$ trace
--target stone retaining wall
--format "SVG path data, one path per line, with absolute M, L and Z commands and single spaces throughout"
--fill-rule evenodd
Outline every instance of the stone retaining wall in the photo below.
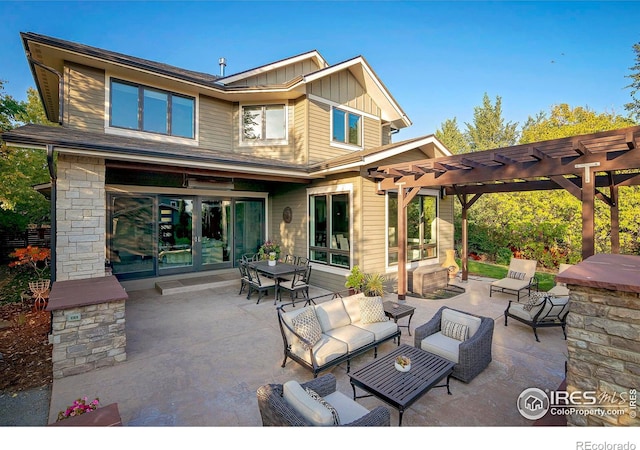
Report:
M 82 306 L 68 309 L 56 310 L 52 312 L 52 333 L 49 339 L 53 345 L 52 359 L 53 365 L 53 377 L 57 379 L 72 375 L 89 371 L 100 367 L 113 365 L 126 360 L 125 307 L 125 299 L 111 302 Z

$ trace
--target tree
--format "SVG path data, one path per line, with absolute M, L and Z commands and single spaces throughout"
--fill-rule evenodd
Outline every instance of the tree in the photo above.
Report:
M 3 93 L 5 80 L 0 80 L 0 132 L 4 132 L 13 128 L 18 120 L 26 112 L 23 104 L 17 101 L 11 96 Z
M 448 119 L 441 124 L 441 129 L 436 130 L 435 135 L 452 153 L 457 154 L 467 153 L 471 151 L 470 147 L 463 133 L 459 130 L 456 117 L 452 119 Z
M 640 91 L 640 42 L 633 45 L 633 50 L 635 53 L 635 58 L 636 64 L 628 69 L 634 71 L 625 77 L 632 79 L 632 83 L 625 88 L 631 88 L 631 94 L 632 101 L 624 105 L 624 108 L 630 113 L 630 117 L 636 121 L 640 121 L 640 99 L 636 96 Z
M 465 135 L 471 151 L 478 151 L 511 146 L 516 144 L 518 138 L 517 123 L 505 122 L 502 116 L 501 97 L 496 96 L 495 106 L 491 104 L 489 97 L 485 92 L 482 106 L 474 108 L 474 119 L 473 124 L 465 123 L 467 129 Z
M 0 149 L 0 173 L 2 173 L 2 183 L 0 183 L 0 230 L 15 232 L 23 230 L 31 223 L 41 224 L 50 222 L 50 214 L 49 201 L 33 189 L 33 185 L 45 183 L 50 180 L 47 167 L 46 154 L 41 150 L 14 148 L 9 148 L 3 143 Z M 18 102 L 11 97 L 2 93 L 4 87 L 0 81 L 0 126 L 3 132 L 26 123 L 33 123 L 54 125 L 47 120 L 37 92 L 31 88 L 27 91 L 27 102 Z

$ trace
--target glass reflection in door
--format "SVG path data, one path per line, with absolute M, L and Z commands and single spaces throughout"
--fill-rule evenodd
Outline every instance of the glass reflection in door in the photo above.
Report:
M 231 202 L 224 200 L 201 200 L 201 237 L 200 241 L 201 257 L 201 265 L 221 264 L 230 261 L 229 243 L 230 235 L 231 211 Z
M 159 208 L 159 235 L 158 258 L 160 270 L 185 267 L 191 267 L 193 263 L 192 247 L 193 243 L 192 231 L 193 227 L 193 207 L 194 203 L 192 199 L 184 198 L 160 197 Z

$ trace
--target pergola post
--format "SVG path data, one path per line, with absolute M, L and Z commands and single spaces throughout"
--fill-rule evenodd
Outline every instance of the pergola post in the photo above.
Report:
M 397 213 L 398 231 L 398 300 L 402 301 L 406 299 L 407 285 L 407 223 L 407 217 L 406 210 L 408 205 L 421 189 L 418 187 L 413 187 L 405 192 L 404 183 L 396 183 L 398 190 L 398 209 Z
M 595 180 L 592 167 L 597 167 L 600 163 L 588 163 L 586 164 L 576 164 L 575 168 L 584 168 L 584 175 L 582 179 L 581 199 L 582 201 L 582 258 L 583 260 L 595 254 L 595 233 L 594 218 Z

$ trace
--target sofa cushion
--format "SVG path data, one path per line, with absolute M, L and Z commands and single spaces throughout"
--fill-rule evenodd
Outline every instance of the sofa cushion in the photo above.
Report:
M 320 324 L 323 333 L 325 333 L 335 328 L 338 328 L 350 324 L 351 322 L 350 318 L 345 309 L 342 301 L 340 298 L 336 298 L 327 302 L 321 303 L 315 306 L 316 315 Z
M 302 387 L 297 381 L 291 380 L 283 384 L 283 399 L 299 414 L 314 425 L 323 426 L 329 426 L 333 425 L 333 415 L 327 408 L 311 397 Z
M 394 321 L 388 320 L 387 321 L 364 324 L 360 321 L 361 322 L 355 322 L 353 325 L 364 329 L 374 334 L 376 342 L 382 340 L 390 336 L 398 331 L 398 326 Z
M 347 325 L 329 330 L 326 334 L 336 339 L 339 339 L 347 344 L 349 352 L 356 350 L 375 341 L 375 335 L 371 332 L 367 331 L 359 327 L 351 325 Z
M 362 297 L 359 301 L 361 318 L 361 322 L 364 324 L 371 323 L 387 321 L 388 319 L 385 314 L 383 305 L 382 298 L 378 296 L 374 297 Z
M 468 338 L 472 338 L 480 326 L 482 320 L 478 317 L 461 312 L 453 310 L 447 308 L 442 311 L 441 324 L 441 331 L 445 320 L 446 320 L 468 326 Z
M 361 321 L 360 306 L 360 299 L 364 297 L 364 293 L 360 293 L 345 297 L 341 298 L 345 308 L 351 319 L 351 323 L 355 323 Z
M 342 341 L 323 334 L 320 340 L 313 347 L 312 351 L 318 365 L 323 365 L 332 361 L 348 353 L 348 345 Z M 291 346 L 291 352 L 305 361 L 310 364 L 312 363 L 310 353 L 308 350 L 303 347 L 300 340 L 296 340 Z
M 447 320 L 443 320 L 443 325 L 441 331 L 443 335 L 460 341 L 464 341 L 468 338 L 469 328 L 468 326 L 463 324 Z
M 459 363 L 459 347 L 461 342 L 455 339 L 445 336 L 441 332 L 437 332 L 423 339 L 420 344 L 421 348 L 426 351 L 444 358 L 455 363 Z
M 323 398 L 334 407 L 338 411 L 341 424 L 349 424 L 369 413 L 369 411 L 363 406 L 348 396 L 338 391 L 331 393 Z
M 322 330 L 319 322 L 316 316 L 315 309 L 309 306 L 303 309 L 303 311 L 292 319 L 293 326 L 296 333 L 308 341 L 309 341 L 310 346 L 303 342 L 301 343 L 307 350 L 313 347 L 320 339 L 322 334 Z

